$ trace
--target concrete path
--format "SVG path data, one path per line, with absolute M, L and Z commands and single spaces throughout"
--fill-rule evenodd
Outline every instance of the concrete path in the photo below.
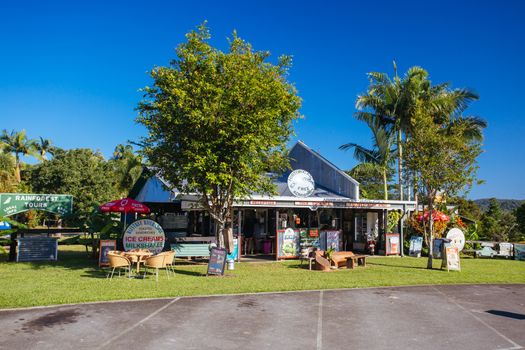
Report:
M 333 349 L 521 349 L 525 344 L 525 285 L 465 285 L 461 286 L 432 286 L 320 291 L 183 298 L 86 304 L 45 308 L 0 311 L 0 349 L 229 349 L 299 349 L 304 350 Z

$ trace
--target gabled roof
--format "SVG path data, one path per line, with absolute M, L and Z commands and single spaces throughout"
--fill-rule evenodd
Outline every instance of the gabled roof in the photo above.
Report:
M 318 158 L 327 165 L 356 185 L 359 185 L 359 182 L 354 179 L 344 171 L 339 168 L 334 164 L 328 160 L 323 156 L 319 153 L 312 149 L 303 142 L 304 141 L 299 140 L 290 150 L 290 154 L 294 148 L 297 147 L 302 147 L 313 155 Z
M 289 150 L 290 162 L 293 170 L 298 169 L 302 169 L 311 173 L 314 178 L 315 184 L 315 189 L 313 193 L 309 198 L 326 198 L 359 200 L 359 183 L 347 174 L 317 152 L 313 150 L 300 140 Z M 180 196 L 180 191 L 163 178 L 156 169 L 152 167 L 148 167 L 148 173 L 155 174 L 145 181 L 134 199 L 144 202 L 173 202 Z M 277 196 L 282 197 L 294 197 L 288 187 L 287 180 L 290 170 L 279 176 L 272 174 L 266 174 L 272 178 L 277 190 Z M 294 159 L 293 156 L 298 156 L 302 159 Z M 253 193 L 254 197 L 261 194 Z

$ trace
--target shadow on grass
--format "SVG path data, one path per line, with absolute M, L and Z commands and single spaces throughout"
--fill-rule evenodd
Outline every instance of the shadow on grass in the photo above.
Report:
M 415 266 L 399 265 L 383 263 L 373 262 L 367 262 L 367 266 L 372 266 L 376 265 L 378 266 L 393 267 L 400 268 L 413 269 L 424 270 L 428 270 L 425 265 L 425 267 L 419 266 Z M 441 270 L 442 269 L 434 267 L 430 270 Z
M 295 264 L 286 265 L 285 264 L 286 268 L 296 269 L 309 270 L 309 265 L 308 263 L 302 264 L 299 263 Z M 314 264 L 312 264 L 312 272 L 314 269 Z
M 195 271 L 191 271 L 185 270 L 175 269 L 175 273 L 176 275 L 178 274 L 194 276 L 206 276 L 206 274 L 204 273 L 199 272 Z

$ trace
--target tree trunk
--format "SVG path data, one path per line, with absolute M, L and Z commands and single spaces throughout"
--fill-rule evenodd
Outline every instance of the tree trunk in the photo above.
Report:
M 429 204 L 429 251 L 427 265 L 427 269 L 432 269 L 433 267 L 433 257 L 432 255 L 433 245 L 433 202 L 432 199 Z
M 15 175 L 17 183 L 20 184 L 21 182 L 21 175 L 20 164 L 20 160 L 18 154 L 16 156 L 15 171 Z
M 384 195 L 384 199 L 387 200 L 388 200 L 388 190 L 387 177 L 387 173 L 385 168 L 383 168 L 383 175 Z
M 402 180 L 403 174 L 403 167 L 402 162 L 403 158 L 402 147 L 402 137 L 401 130 L 398 130 L 397 136 L 398 156 L 398 171 L 399 191 L 399 199 L 402 200 L 404 199 L 403 186 L 403 178 Z
M 224 248 L 225 247 L 224 240 L 223 232 L 224 228 L 224 222 L 221 223 L 219 220 L 215 220 L 215 234 L 217 242 L 217 246 L 220 248 Z

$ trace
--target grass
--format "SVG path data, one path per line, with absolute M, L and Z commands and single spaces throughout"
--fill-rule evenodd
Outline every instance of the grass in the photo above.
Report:
M 176 265 L 177 275 L 168 280 L 164 272 L 160 274 L 158 284 L 153 276 L 143 280 L 139 279 L 115 278 L 109 281 L 105 277 L 105 271 L 97 268 L 97 262 L 88 258 L 83 246 L 60 246 L 59 261 L 54 262 L 13 263 L 0 262 L 1 285 L 0 292 L 0 308 L 6 308 L 126 299 L 259 292 L 368 287 L 428 284 L 501 283 L 525 283 L 525 262 L 499 259 L 462 259 L 462 272 L 456 272 L 437 269 L 426 270 L 426 258 L 373 257 L 367 260 L 367 267 L 353 270 L 342 269 L 330 272 L 308 271 L 306 262 L 302 267 L 299 261 L 236 264 L 234 271 L 228 271 L 226 277 L 205 277 L 207 264 L 185 264 L 181 262 Z M 436 260 L 433 265 L 438 268 L 442 261 Z

